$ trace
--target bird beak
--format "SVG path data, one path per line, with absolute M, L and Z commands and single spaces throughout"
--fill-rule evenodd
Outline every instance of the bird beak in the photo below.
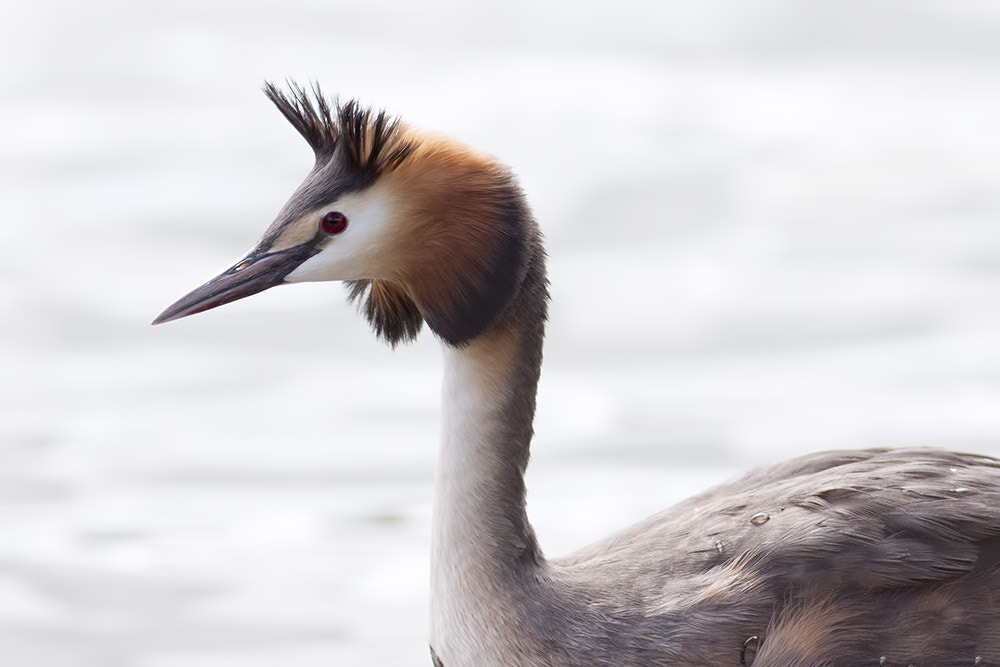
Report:
M 282 283 L 287 275 L 306 259 L 319 251 L 311 244 L 303 244 L 292 248 L 262 255 L 252 254 L 231 268 L 184 296 L 161 313 L 152 323 L 154 325 L 178 319 L 214 308 L 230 302 L 250 296 Z

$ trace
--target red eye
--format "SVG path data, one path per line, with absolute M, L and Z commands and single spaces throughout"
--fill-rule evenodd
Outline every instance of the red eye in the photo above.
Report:
M 333 235 L 342 233 L 346 228 L 348 222 L 346 216 L 339 212 L 333 211 L 325 214 L 321 221 L 321 229 L 327 234 Z

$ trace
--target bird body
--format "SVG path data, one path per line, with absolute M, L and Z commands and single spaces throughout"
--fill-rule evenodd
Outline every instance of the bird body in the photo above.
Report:
M 495 160 L 444 138 L 427 136 L 354 103 L 331 108 L 317 88 L 312 96 L 294 85 L 288 95 L 269 85 L 265 92 L 315 151 L 316 165 L 253 250 L 228 270 L 169 307 L 155 322 L 182 318 L 288 281 L 345 280 L 377 335 L 393 345 L 415 338 L 425 322 L 444 346 L 443 424 L 433 512 L 431 587 L 431 651 L 437 665 L 597 666 L 602 665 L 802 665 L 1000 665 L 1000 462 L 986 457 L 923 449 L 839 451 L 810 455 L 757 471 L 705 492 L 572 555 L 546 559 L 526 515 L 524 473 L 528 462 L 548 302 L 545 255 L 539 230 L 513 175 Z

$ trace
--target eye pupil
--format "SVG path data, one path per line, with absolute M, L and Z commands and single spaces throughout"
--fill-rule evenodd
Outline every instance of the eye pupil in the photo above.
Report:
M 343 232 L 347 226 L 347 218 L 340 212 L 333 211 L 325 214 L 321 221 L 321 229 L 327 234 L 334 235 Z

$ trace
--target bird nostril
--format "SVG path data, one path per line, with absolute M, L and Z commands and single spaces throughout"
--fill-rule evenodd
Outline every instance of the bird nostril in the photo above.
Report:
M 234 267 L 233 271 L 236 272 L 240 271 L 249 266 L 253 262 L 250 260 L 245 260 Z

